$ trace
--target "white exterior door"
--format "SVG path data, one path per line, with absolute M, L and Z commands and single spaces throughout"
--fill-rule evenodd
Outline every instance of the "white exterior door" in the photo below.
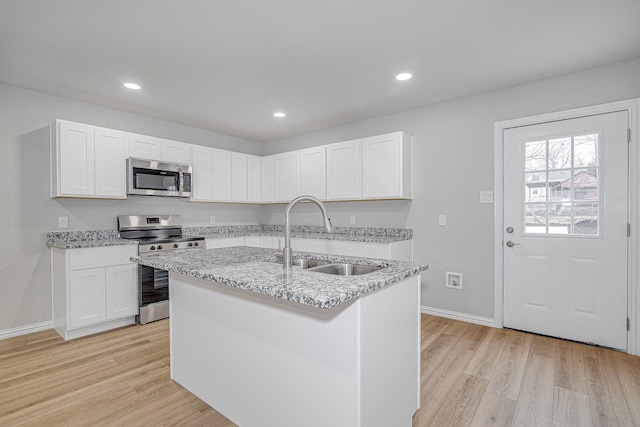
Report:
M 628 116 L 626 111 L 621 111 L 508 129 L 504 130 L 504 228 L 503 232 L 504 326 L 511 328 L 621 349 L 627 349 L 628 144 L 627 140 Z

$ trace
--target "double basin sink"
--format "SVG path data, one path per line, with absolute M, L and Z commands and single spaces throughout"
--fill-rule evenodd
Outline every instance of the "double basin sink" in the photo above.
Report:
M 320 273 L 344 276 L 350 276 L 367 274 L 384 268 L 384 267 L 359 264 L 343 263 L 332 263 L 328 261 L 312 259 L 293 259 L 293 265 L 299 266 L 304 270 Z

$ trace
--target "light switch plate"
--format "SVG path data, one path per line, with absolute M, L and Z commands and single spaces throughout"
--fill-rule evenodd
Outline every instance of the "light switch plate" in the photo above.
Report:
M 356 223 L 356 216 L 354 215 L 350 215 L 350 225 L 355 225 Z
M 442 214 L 438 215 L 438 226 L 446 226 L 446 215 Z
M 59 217 L 58 218 L 58 228 L 63 229 L 67 229 L 69 226 L 68 216 L 61 216 Z
M 215 224 L 216 221 L 216 217 L 214 216 L 210 216 L 210 224 Z

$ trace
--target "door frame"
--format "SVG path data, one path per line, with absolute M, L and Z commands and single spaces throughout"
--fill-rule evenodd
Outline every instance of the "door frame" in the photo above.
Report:
M 503 187 L 504 170 L 503 165 L 504 130 L 513 128 L 617 111 L 627 111 L 629 116 L 630 137 L 629 156 L 628 216 L 631 229 L 631 234 L 628 240 L 628 296 L 628 316 L 630 320 L 627 343 L 627 352 L 634 355 L 640 355 L 640 282 L 639 269 L 640 215 L 640 186 L 638 170 L 640 163 L 640 152 L 638 145 L 640 134 L 638 127 L 640 120 L 640 98 L 627 100 L 568 110 L 502 121 L 494 123 L 494 325 L 499 328 L 503 328 L 503 294 L 504 290 L 503 261 L 504 198 Z

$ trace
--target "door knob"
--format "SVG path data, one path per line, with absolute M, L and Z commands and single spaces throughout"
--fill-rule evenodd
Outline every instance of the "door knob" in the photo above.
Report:
M 519 246 L 521 244 L 517 243 L 514 242 L 510 240 L 506 242 L 506 246 L 510 247 L 510 248 L 515 246 Z

